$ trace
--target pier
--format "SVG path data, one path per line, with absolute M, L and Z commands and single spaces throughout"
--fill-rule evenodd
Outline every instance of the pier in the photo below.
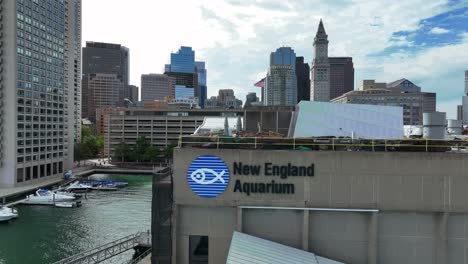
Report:
M 99 263 L 103 261 L 111 258 L 129 250 L 136 248 L 142 248 L 147 249 L 143 253 L 148 254 L 151 247 L 151 233 L 147 232 L 141 232 L 124 237 L 116 240 L 109 243 L 90 250 L 79 253 L 62 260 L 56 262 L 53 264 L 82 264 L 80 263 L 92 264 Z
M 49 188 L 53 186 L 60 185 L 65 185 L 70 183 L 80 178 L 91 176 L 91 175 L 100 173 L 105 174 L 114 174 L 137 175 L 155 175 L 164 167 L 156 167 L 141 169 L 143 168 L 125 168 L 109 167 L 89 167 L 81 168 L 81 171 L 77 172 L 74 172 L 74 176 L 76 176 L 76 179 L 65 180 L 61 177 L 56 177 L 48 179 L 38 182 L 34 184 L 16 187 L 6 188 L 0 188 L 0 204 L 5 204 L 3 205 L 9 206 L 17 204 L 23 201 L 24 199 L 19 200 L 15 201 L 8 201 L 8 199 L 16 198 L 21 195 L 26 195 L 30 194 L 34 192 L 38 189 L 45 188 Z

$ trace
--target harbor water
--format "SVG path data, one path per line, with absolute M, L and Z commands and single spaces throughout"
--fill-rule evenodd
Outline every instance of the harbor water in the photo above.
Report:
M 14 207 L 19 209 L 19 218 L 8 223 L 0 223 L 0 264 L 28 264 L 51 263 L 75 254 L 107 243 L 125 236 L 150 229 L 151 212 L 152 180 L 151 176 L 117 175 L 95 174 L 90 179 L 114 179 L 128 182 L 130 186 L 111 192 L 92 191 L 82 198 L 82 206 L 77 208 L 59 208 L 47 206 L 18 205 Z M 102 263 L 127 263 L 131 258 L 134 252 L 131 250 Z

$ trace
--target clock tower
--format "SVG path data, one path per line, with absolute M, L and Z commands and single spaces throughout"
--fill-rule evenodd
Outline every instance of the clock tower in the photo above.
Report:
M 323 101 L 327 102 L 331 99 L 330 96 L 330 66 L 328 58 L 328 36 L 325 31 L 322 20 L 320 20 L 319 26 L 315 37 L 313 45 L 314 49 L 314 55 L 312 64 L 311 75 L 311 101 Z

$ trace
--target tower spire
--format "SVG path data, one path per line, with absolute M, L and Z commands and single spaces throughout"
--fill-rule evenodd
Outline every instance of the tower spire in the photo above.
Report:
M 323 23 L 322 19 L 320 19 L 319 26 L 317 31 L 317 35 L 322 34 L 326 34 Z

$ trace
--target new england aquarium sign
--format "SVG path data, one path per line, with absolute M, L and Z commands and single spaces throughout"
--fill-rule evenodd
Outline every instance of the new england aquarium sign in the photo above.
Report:
M 307 166 L 297 166 L 290 163 L 278 165 L 268 162 L 261 165 L 257 165 L 245 164 L 241 162 L 233 162 L 233 171 L 232 176 L 237 176 L 236 178 L 243 176 L 254 176 L 266 181 L 264 182 L 250 182 L 239 179 L 235 179 L 233 186 L 233 192 L 243 193 L 249 195 L 254 193 L 269 194 L 295 194 L 295 185 L 292 183 L 283 183 L 290 177 L 314 177 L 314 163 Z M 194 160 L 191 164 L 187 172 L 187 181 L 193 192 L 204 198 L 215 198 L 226 190 L 230 181 L 230 174 L 229 169 L 221 158 L 211 155 L 203 155 Z

